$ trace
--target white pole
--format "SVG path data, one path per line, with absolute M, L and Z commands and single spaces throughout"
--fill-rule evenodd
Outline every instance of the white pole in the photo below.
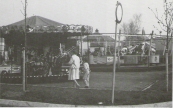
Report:
M 26 62 L 25 57 L 26 43 L 26 6 L 27 0 L 25 0 L 25 38 L 24 43 L 23 56 L 23 91 L 26 92 L 26 64 L 25 66 Z
M 173 72 L 173 39 L 172 34 L 171 32 L 172 44 L 172 74 Z
M 115 34 L 114 47 L 114 57 L 113 70 L 113 75 L 112 88 L 112 104 L 114 104 L 114 99 L 115 95 L 114 97 L 115 93 L 114 94 L 115 90 L 115 80 L 116 66 L 116 60 L 117 62 L 116 53 L 116 47 L 117 35 L 116 37 L 117 33 L 117 24 L 121 22 L 123 14 L 123 10 L 122 9 L 122 13 L 120 21 L 117 16 L 117 12 L 118 6 L 121 6 L 121 10 L 122 8 L 121 2 L 120 4 L 117 0 L 117 3 L 115 13 L 116 17 L 115 24 Z
M 152 32 L 150 42 L 149 50 L 148 59 L 148 67 L 150 67 L 150 63 L 151 51 L 152 38 L 152 36 L 154 32 L 153 30 Z
M 167 27 L 167 38 L 166 51 L 166 80 L 167 84 L 166 82 L 166 89 L 168 93 L 168 87 L 169 83 L 168 85 L 169 82 L 168 77 L 169 79 L 168 74 L 168 24 Z M 167 23 L 167 17 L 168 13 L 167 2 L 166 3 L 166 25 Z
M 62 51 L 61 42 L 60 44 L 60 52 L 62 56 Z
M 107 42 L 106 40 L 105 50 L 105 54 L 107 57 Z
M 81 43 L 81 58 L 83 54 L 82 47 L 82 32 L 80 37 L 81 41 L 80 39 Z
M 121 30 L 119 30 L 118 43 L 118 67 L 120 67 L 120 53 L 119 55 L 120 51 L 120 40 Z
M 113 70 L 113 75 L 112 88 L 112 102 L 114 105 L 114 99 L 115 85 L 115 80 L 116 66 L 116 40 L 117 26 L 117 22 L 115 25 L 115 37 L 114 46 L 115 50 L 114 53 L 114 57 Z
M 172 32 L 171 34 L 172 42 L 171 40 L 172 44 L 172 74 L 173 72 L 173 41 Z M 172 76 L 173 78 L 173 75 Z

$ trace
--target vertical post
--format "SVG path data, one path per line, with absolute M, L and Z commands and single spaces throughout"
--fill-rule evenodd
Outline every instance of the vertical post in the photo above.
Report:
M 0 43 L 1 43 L 0 47 L 3 48 L 3 45 L 2 42 L 4 41 L 2 40 L 2 33 L 0 35 L 1 37 L 0 38 L 1 39 L 1 42 Z M 1 54 L 0 56 L 2 56 L 2 59 L 3 59 L 3 50 L 1 48 L 0 51 L 1 53 L 0 54 Z M 0 60 L 1 62 L 0 62 L 1 64 L 0 65 L 1 65 L 3 62 L 2 60 Z M 0 31 L 1 32 L 1 31 Z M 0 58 L 1 59 L 1 58 Z
M 2 43 L 2 32 L 0 27 L 0 66 L 2 61 L 1 59 L 2 57 L 1 53 Z M 1 77 L 2 75 L 0 73 L 0 84 L 1 82 Z M 0 93 L 1 95 L 1 87 L 0 89 Z M 0 97 L 1 97 L 2 96 L 0 96 Z
M 80 36 L 78 36 L 78 53 L 80 53 L 80 45 L 81 47 L 80 42 Z
M 82 26 L 81 29 L 81 60 L 83 55 L 82 46 L 82 38 L 83 34 L 85 31 L 86 30 L 84 26 Z
M 173 37 L 171 32 L 171 38 L 172 42 L 171 40 L 172 44 L 172 74 L 173 72 Z
M 168 91 L 168 49 L 166 49 L 166 91 Z M 167 42 L 168 44 L 168 41 Z
M 12 72 L 12 57 L 10 57 L 11 59 L 10 59 L 11 71 Z M 12 48 L 10 48 L 10 56 L 12 55 Z
M 166 17 L 167 31 L 167 39 L 166 50 L 165 54 L 166 52 L 166 83 L 167 81 L 166 85 L 166 89 L 168 92 L 168 31 L 169 27 L 168 29 L 167 15 L 168 13 L 167 2 L 165 0 L 166 4 Z
M 105 49 L 105 56 L 107 56 L 107 42 L 106 40 Z
M 82 56 L 82 52 L 83 54 L 82 49 L 82 32 L 80 37 L 81 45 L 81 58 Z
M 3 57 L 4 61 L 4 64 L 6 64 L 5 57 L 5 49 L 6 45 L 4 43 L 4 53 L 3 51 L 4 55 L 4 59 Z M 5 40 L 2 42 L 5 43 Z
M 61 55 L 62 53 L 61 46 L 61 42 L 59 45 L 59 49 Z
M 25 34 L 24 39 L 24 43 L 23 56 L 23 91 L 26 92 L 26 61 L 25 57 L 26 45 L 26 6 L 27 0 L 25 0 L 25 15 L 24 13 L 25 19 L 25 33 L 24 31 Z
M 112 104 L 114 104 L 114 99 L 115 85 L 115 80 L 116 66 L 116 60 L 117 62 L 116 53 L 116 47 L 117 35 L 116 37 L 117 33 L 117 24 L 121 22 L 122 21 L 123 11 L 121 3 L 117 1 L 115 13 L 116 20 L 115 21 L 115 34 L 114 47 L 114 57 L 113 70 L 113 75 L 112 88 Z M 121 19 L 118 19 L 118 15 L 117 10 L 118 12 L 118 6 L 120 6 L 122 14 L 121 12 Z
M 150 41 L 149 51 L 148 56 L 148 67 L 150 67 L 150 62 L 151 54 L 151 50 L 152 38 L 154 31 L 152 31 Z
M 112 102 L 114 105 L 114 99 L 115 85 L 115 80 L 116 66 L 116 40 L 117 26 L 117 22 L 115 25 L 115 37 L 114 46 L 115 50 L 114 53 L 114 57 L 113 70 L 113 75 L 112 88 Z
M 120 40 L 121 30 L 119 30 L 118 43 L 118 69 L 120 66 L 120 53 L 119 55 L 120 51 Z
M 165 54 L 166 58 L 166 91 L 168 91 L 168 85 L 169 81 L 168 76 L 168 26 L 167 29 L 167 38 L 166 51 L 165 50 L 166 56 Z
M 87 41 L 88 53 L 88 63 L 90 63 L 89 59 L 91 58 L 89 58 L 90 54 L 89 51 L 90 53 L 89 44 L 88 34 L 87 37 Z

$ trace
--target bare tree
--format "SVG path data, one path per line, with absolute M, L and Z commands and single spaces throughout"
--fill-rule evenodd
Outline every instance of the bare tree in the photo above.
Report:
M 163 3 L 164 11 L 164 12 L 160 18 L 157 10 L 156 8 L 155 11 L 153 9 L 149 8 L 153 13 L 158 22 L 159 25 L 161 30 L 169 34 L 168 35 L 172 34 L 171 33 L 171 27 L 173 23 L 173 2 L 169 2 L 166 0 L 164 0 L 164 5 Z M 158 30 L 160 32 L 159 28 L 157 28 L 157 27 L 153 25 L 156 30 Z
M 127 23 L 123 23 L 121 27 L 121 28 L 123 32 L 123 33 L 131 35 L 135 35 L 139 33 L 141 28 L 141 16 L 143 15 L 139 14 L 134 14 L 132 19 L 129 19 L 131 20 Z M 136 44 L 140 42 L 139 40 L 144 40 L 144 37 L 142 36 L 126 36 L 126 43 L 127 45 Z
M 122 31 L 127 34 L 132 34 L 132 35 L 136 34 L 140 32 L 141 24 L 141 16 L 143 15 L 139 14 L 135 14 L 134 16 L 133 14 L 133 17 L 130 21 L 129 23 L 123 23 L 121 27 Z
M 128 33 L 128 24 L 127 23 L 123 23 L 121 26 L 121 30 L 122 28 L 123 33 Z
M 158 23 L 159 24 L 161 29 L 167 33 L 166 46 L 166 52 L 165 50 L 166 56 L 165 55 L 166 60 L 166 64 L 165 62 L 166 66 L 166 83 L 167 81 L 166 88 L 168 92 L 168 82 L 169 84 L 168 77 L 168 44 L 169 42 L 168 37 L 171 33 L 172 29 L 171 28 L 173 24 L 172 25 L 173 19 L 173 2 L 169 2 L 166 0 L 164 0 L 164 5 L 163 3 L 164 11 L 164 12 L 161 17 L 159 17 L 157 9 L 154 11 L 150 8 L 149 8 L 153 13 L 154 14 L 156 19 L 157 19 Z M 153 25 L 158 31 L 159 31 L 159 29 Z

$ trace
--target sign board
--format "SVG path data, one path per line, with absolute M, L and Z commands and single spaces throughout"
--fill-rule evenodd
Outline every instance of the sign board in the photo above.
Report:
M 107 56 L 107 64 L 112 64 L 114 60 L 114 57 L 112 56 Z M 119 60 L 118 59 L 118 57 L 116 57 L 116 60 Z M 117 62 L 119 61 L 116 61 L 116 64 Z
M 112 56 L 107 56 L 107 63 L 113 63 L 113 61 L 114 57 Z
M 160 59 L 159 55 L 153 55 L 151 56 L 150 57 L 150 63 L 159 63 L 159 59 Z

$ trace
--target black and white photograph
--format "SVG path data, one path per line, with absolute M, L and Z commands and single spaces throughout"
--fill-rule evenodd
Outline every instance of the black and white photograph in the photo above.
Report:
M 126 107 L 136 108 L 145 107 L 165 107 L 172 108 L 172 96 L 173 44 L 173 0 L 0 0 L 1 5 L 0 8 L 0 107 L 89 107 L 113 107 L 117 108 Z

